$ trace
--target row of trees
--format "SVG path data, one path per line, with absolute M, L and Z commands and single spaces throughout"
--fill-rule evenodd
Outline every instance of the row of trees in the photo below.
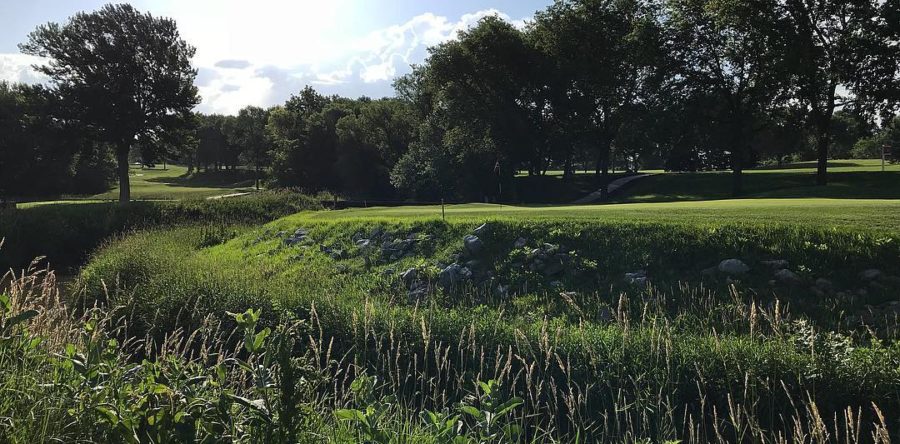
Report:
M 758 161 L 805 154 L 819 160 L 818 184 L 825 184 L 827 157 L 873 152 L 879 143 L 891 143 L 900 91 L 900 2 L 875 0 L 557 0 L 522 30 L 497 17 L 488 17 L 453 40 L 431 48 L 426 62 L 395 82 L 396 98 L 379 100 L 326 97 L 308 88 L 273 109 L 247 107 L 235 116 L 198 116 L 190 110 L 199 102 L 190 60 L 195 50 L 181 39 L 173 21 L 138 12 L 128 5 L 109 5 L 94 13 L 80 13 L 63 25 L 51 23 L 38 28 L 20 49 L 51 61 L 38 68 L 54 81 L 51 88 L 6 86 L 4 99 L 16 137 L 6 145 L 24 148 L 0 158 L 7 162 L 64 157 L 70 176 L 116 161 L 122 200 L 128 200 L 128 153 L 138 149 L 145 161 L 180 160 L 194 169 L 229 168 L 250 164 L 277 185 L 333 190 L 360 197 L 400 197 L 516 200 L 513 176 L 521 170 L 535 176 L 560 167 L 567 176 L 587 165 L 602 177 L 617 165 L 653 165 L 675 170 L 730 168 L 734 173 L 734 193 L 740 194 L 742 170 Z
M 890 118 L 900 100 L 900 2 L 845 0 L 560 0 L 538 15 L 523 31 L 496 17 L 487 18 L 455 40 L 434 47 L 427 62 L 397 84 L 399 95 L 415 104 L 424 124 L 394 183 L 416 193 L 455 182 L 455 192 L 473 197 L 471 186 L 483 192 L 503 189 L 489 183 L 508 181 L 516 169 L 539 175 L 551 163 L 571 172 L 574 161 L 592 161 L 599 176 L 608 173 L 614 155 L 623 159 L 665 159 L 669 169 L 719 168 L 727 165 L 734 173 L 734 194 L 741 194 L 741 170 L 764 157 L 777 157 L 804 150 L 811 140 L 818 163 L 817 183 L 826 184 L 826 160 L 836 141 L 835 112 L 866 122 Z

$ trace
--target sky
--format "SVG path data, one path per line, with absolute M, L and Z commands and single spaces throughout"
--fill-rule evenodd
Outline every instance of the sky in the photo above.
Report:
M 393 95 L 392 80 L 410 71 L 409 65 L 422 63 L 427 56 L 426 48 L 455 37 L 457 32 L 474 24 L 482 17 L 495 14 L 521 27 L 534 16 L 535 11 L 546 8 L 553 0 L 159 0 L 135 0 L 130 3 L 139 10 L 175 19 L 183 38 L 198 49 L 193 62 L 198 72 L 196 81 L 202 100 L 199 112 L 233 114 L 246 105 L 269 106 L 281 103 L 308 84 L 322 93 L 356 97 L 364 95 L 375 98 Z M 48 22 L 63 22 L 76 12 L 96 10 L 108 1 L 82 0 L 0 0 L 0 80 L 31 83 L 46 82 L 44 78 L 30 67 L 40 59 L 18 53 L 18 46 L 36 26 Z

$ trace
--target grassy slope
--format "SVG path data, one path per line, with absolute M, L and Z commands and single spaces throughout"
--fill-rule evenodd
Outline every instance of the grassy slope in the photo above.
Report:
M 400 360 L 417 360 L 431 348 L 460 343 L 461 331 L 472 337 L 471 357 L 489 350 L 510 350 L 528 361 L 542 361 L 545 341 L 552 341 L 553 349 L 575 372 L 564 376 L 551 369 L 539 377 L 563 385 L 567 377 L 579 385 L 599 381 L 603 388 L 594 396 L 626 386 L 632 377 L 651 378 L 649 390 L 675 393 L 674 405 L 696 402 L 693 391 L 699 378 L 715 392 L 710 398 L 723 402 L 723 390 L 744 384 L 745 371 L 754 374 L 751 391 L 771 403 L 781 398 L 782 386 L 768 386 L 767 378 L 785 381 L 795 395 L 813 389 L 826 410 L 845 402 L 866 404 L 873 399 L 893 414 L 898 405 L 896 372 L 900 351 L 858 344 L 851 356 L 826 354 L 816 357 L 795 347 L 783 334 L 754 333 L 747 307 L 754 298 L 762 306 L 773 298 L 771 290 L 755 292 L 739 284 L 743 299 L 732 298 L 721 281 L 711 296 L 701 296 L 669 286 L 682 276 L 699 276 L 698 271 L 725 257 L 743 257 L 761 271 L 757 261 L 777 257 L 808 267 L 813 276 L 830 276 L 839 286 L 854 279 L 857 271 L 897 256 L 896 244 L 854 234 L 810 227 L 776 229 L 760 224 L 704 229 L 686 224 L 669 225 L 559 217 L 552 220 L 515 215 L 495 224 L 485 243 L 493 264 L 510 262 L 510 245 L 519 234 L 531 240 L 530 247 L 551 241 L 572 249 L 602 275 L 593 292 L 578 288 L 584 277 L 563 276 L 565 288 L 579 291 L 571 305 L 546 286 L 545 277 L 527 275 L 512 280 L 535 285 L 511 300 L 439 294 L 419 305 L 411 304 L 398 284 L 398 272 L 414 266 L 429 274 L 461 247 L 461 238 L 481 221 L 477 207 L 469 207 L 469 214 L 446 224 L 436 221 L 383 219 L 385 210 L 297 214 L 244 233 L 222 245 L 204 246 L 198 229 L 140 233 L 105 248 L 83 272 L 89 295 L 104 297 L 100 280 L 122 283 L 122 292 L 111 295 L 115 303 L 129 305 L 128 312 L 139 315 L 131 324 L 162 334 L 182 325 L 197 326 L 202 315 L 260 306 L 268 313 L 286 310 L 313 321 L 337 355 L 353 352 L 360 360 L 377 359 L 379 343 L 390 339 Z M 409 233 L 430 234 L 435 240 L 417 248 L 414 256 L 386 263 L 353 247 L 352 234 L 369 232 L 377 224 L 404 239 Z M 630 325 L 603 321 L 602 309 L 620 304 L 621 273 L 644 266 L 667 290 L 660 296 L 631 289 Z M 314 241 L 307 247 L 286 247 L 276 233 L 300 227 L 307 228 Z M 481 365 L 461 355 L 450 364 L 454 372 L 481 372 Z M 790 304 L 792 314 L 821 311 L 834 301 L 813 301 L 813 307 L 803 307 L 801 297 Z M 319 249 L 323 245 L 344 249 L 350 256 L 335 261 Z M 659 320 L 644 321 L 648 307 L 661 312 Z M 668 350 L 655 349 L 656 337 L 667 337 Z M 840 318 L 844 306 L 821 315 Z M 662 297 L 667 307 L 653 308 Z M 555 332 L 552 339 L 545 339 L 547 328 Z M 857 300 L 852 304 L 881 302 Z
M 164 171 L 161 167 L 150 169 L 144 169 L 134 166 L 130 168 L 131 190 L 132 198 L 146 200 L 200 198 L 241 192 L 252 191 L 253 181 L 227 171 L 218 172 L 214 174 L 201 174 L 187 177 L 187 167 L 175 165 L 168 165 Z M 89 197 L 89 199 L 118 199 L 118 186 L 109 191 Z

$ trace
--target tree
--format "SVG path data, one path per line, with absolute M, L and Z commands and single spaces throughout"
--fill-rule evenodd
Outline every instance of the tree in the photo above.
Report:
M 235 125 L 235 139 L 234 143 L 242 147 L 242 150 L 254 166 L 255 174 L 255 184 L 257 191 L 260 187 L 260 181 L 262 166 L 266 160 L 270 145 L 268 134 L 266 132 L 266 125 L 268 121 L 268 111 L 259 107 L 249 106 L 240 110 L 236 118 Z
M 432 108 L 434 117 L 430 122 L 441 125 L 446 134 L 443 145 L 458 160 L 459 174 L 467 182 L 465 187 L 457 187 L 469 197 L 476 198 L 492 196 L 496 199 L 510 197 L 511 179 L 519 166 L 533 161 L 536 144 L 541 140 L 534 131 L 539 127 L 535 118 L 533 92 L 537 87 L 533 70 L 536 53 L 522 32 L 497 16 L 482 18 L 472 29 L 460 32 L 457 39 L 430 49 L 426 86 L 432 90 L 428 95 L 437 102 Z M 502 193 L 505 183 L 507 192 Z
M 810 126 L 814 133 L 818 163 L 816 181 L 819 185 L 827 185 L 827 160 L 833 136 L 833 115 L 839 108 L 851 108 L 858 113 L 880 112 L 884 117 L 898 106 L 897 100 L 900 96 L 900 48 L 896 43 L 899 33 L 897 22 L 900 17 L 900 8 L 896 1 L 866 0 L 781 0 L 779 12 L 789 19 L 790 27 L 791 51 L 785 59 L 793 62 L 794 97 L 805 106 Z
M 109 5 L 91 13 L 78 13 L 63 25 L 52 23 L 39 26 L 20 47 L 24 53 L 48 58 L 49 62 L 34 68 L 50 77 L 60 95 L 70 103 L 74 118 L 93 129 L 98 142 L 114 147 L 117 163 L 121 202 L 130 201 L 128 153 L 137 141 L 156 141 L 164 133 L 184 125 L 189 119 L 190 111 L 199 101 L 196 87 L 192 84 L 197 72 L 189 63 L 196 50 L 181 39 L 174 21 L 139 12 L 129 5 Z
M 726 131 L 729 139 L 720 141 L 722 149 L 729 153 L 733 175 L 733 195 L 742 193 L 742 171 L 751 158 L 751 142 L 764 127 L 759 125 L 765 114 L 778 104 L 787 83 L 787 78 L 780 63 L 784 42 L 778 31 L 780 23 L 773 0 L 672 0 L 669 4 L 669 26 L 672 44 L 671 52 L 679 63 L 679 69 L 674 73 L 678 82 L 694 96 L 707 96 L 711 93 L 715 99 L 707 110 L 710 127 Z
M 649 2 L 637 0 L 562 0 L 553 4 L 545 11 L 538 13 L 531 31 L 538 45 L 554 63 L 554 76 L 548 84 L 553 90 L 551 103 L 556 115 L 569 121 L 563 127 L 565 132 L 574 135 L 577 139 L 567 143 L 587 142 L 595 148 L 596 173 L 605 179 L 610 166 L 612 147 L 624 123 L 656 88 L 661 44 L 657 22 Z

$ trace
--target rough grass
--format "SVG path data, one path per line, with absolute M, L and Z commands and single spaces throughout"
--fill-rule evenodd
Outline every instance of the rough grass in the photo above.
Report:
M 188 200 L 177 202 L 139 201 L 124 205 L 108 202 L 73 202 L 31 206 L 13 210 L 0 210 L 0 239 L 6 239 L 0 251 L 0 270 L 26 267 L 35 257 L 45 257 L 54 268 L 62 271 L 83 264 L 88 254 L 105 240 L 116 234 L 135 229 L 193 223 L 242 224 L 263 223 L 298 211 L 319 208 L 319 198 L 286 191 L 282 192 L 265 192 L 253 195 L 209 201 L 205 200 Z
M 438 291 L 429 298 L 414 303 L 398 285 L 397 273 L 412 266 L 431 276 L 461 248 L 461 237 L 481 222 L 482 206 L 460 208 L 447 223 L 416 218 L 415 209 L 367 210 L 373 218 L 346 217 L 354 212 L 314 213 L 287 217 L 262 228 L 211 236 L 199 227 L 137 233 L 100 251 L 82 273 L 85 298 L 128 307 L 136 334 L 161 335 L 177 327 L 199 328 L 203 317 L 257 306 L 269 313 L 287 312 L 313 323 L 329 356 L 344 356 L 391 381 L 389 390 L 424 408 L 460 399 L 462 380 L 495 378 L 527 395 L 530 413 L 562 433 L 576 431 L 595 437 L 626 439 L 629 428 L 650 439 L 685 437 L 696 424 L 715 425 L 714 417 L 736 403 L 760 430 L 789 430 L 800 403 L 814 402 L 824 419 L 850 408 L 873 421 L 872 402 L 893 419 L 900 410 L 900 355 L 895 328 L 877 339 L 845 322 L 843 313 L 869 301 L 810 300 L 806 293 L 764 287 L 765 276 L 752 274 L 740 282 L 697 283 L 698 271 L 727 257 L 741 257 L 758 269 L 758 260 L 782 258 L 804 267 L 812 277 L 827 276 L 843 287 L 855 285 L 857 271 L 876 265 L 896 275 L 900 253 L 895 240 L 866 233 L 804 226 L 660 223 L 665 213 L 658 214 L 656 222 L 584 219 L 584 209 L 572 209 L 570 220 L 525 219 L 523 215 L 548 215 L 542 210 L 510 210 L 494 220 L 486 254 L 501 269 L 510 256 L 509 245 L 520 235 L 534 243 L 563 243 L 591 266 L 591 274 L 563 277 L 565 297 L 540 277 L 523 275 L 513 281 L 525 285 L 509 298 L 469 289 L 458 293 Z M 428 234 L 435 238 L 418 246 L 415 255 L 387 264 L 352 250 L 351 236 L 372 230 L 376 224 L 399 235 Z M 646 267 L 657 289 L 628 288 L 620 282 L 621 272 Z M 307 248 L 285 246 L 277 232 L 306 228 L 314 242 Z M 320 250 L 323 245 L 347 250 L 349 258 L 336 260 Z M 728 433 L 741 430 L 732 417 Z M 570 215 L 566 210 L 549 209 L 549 214 Z

